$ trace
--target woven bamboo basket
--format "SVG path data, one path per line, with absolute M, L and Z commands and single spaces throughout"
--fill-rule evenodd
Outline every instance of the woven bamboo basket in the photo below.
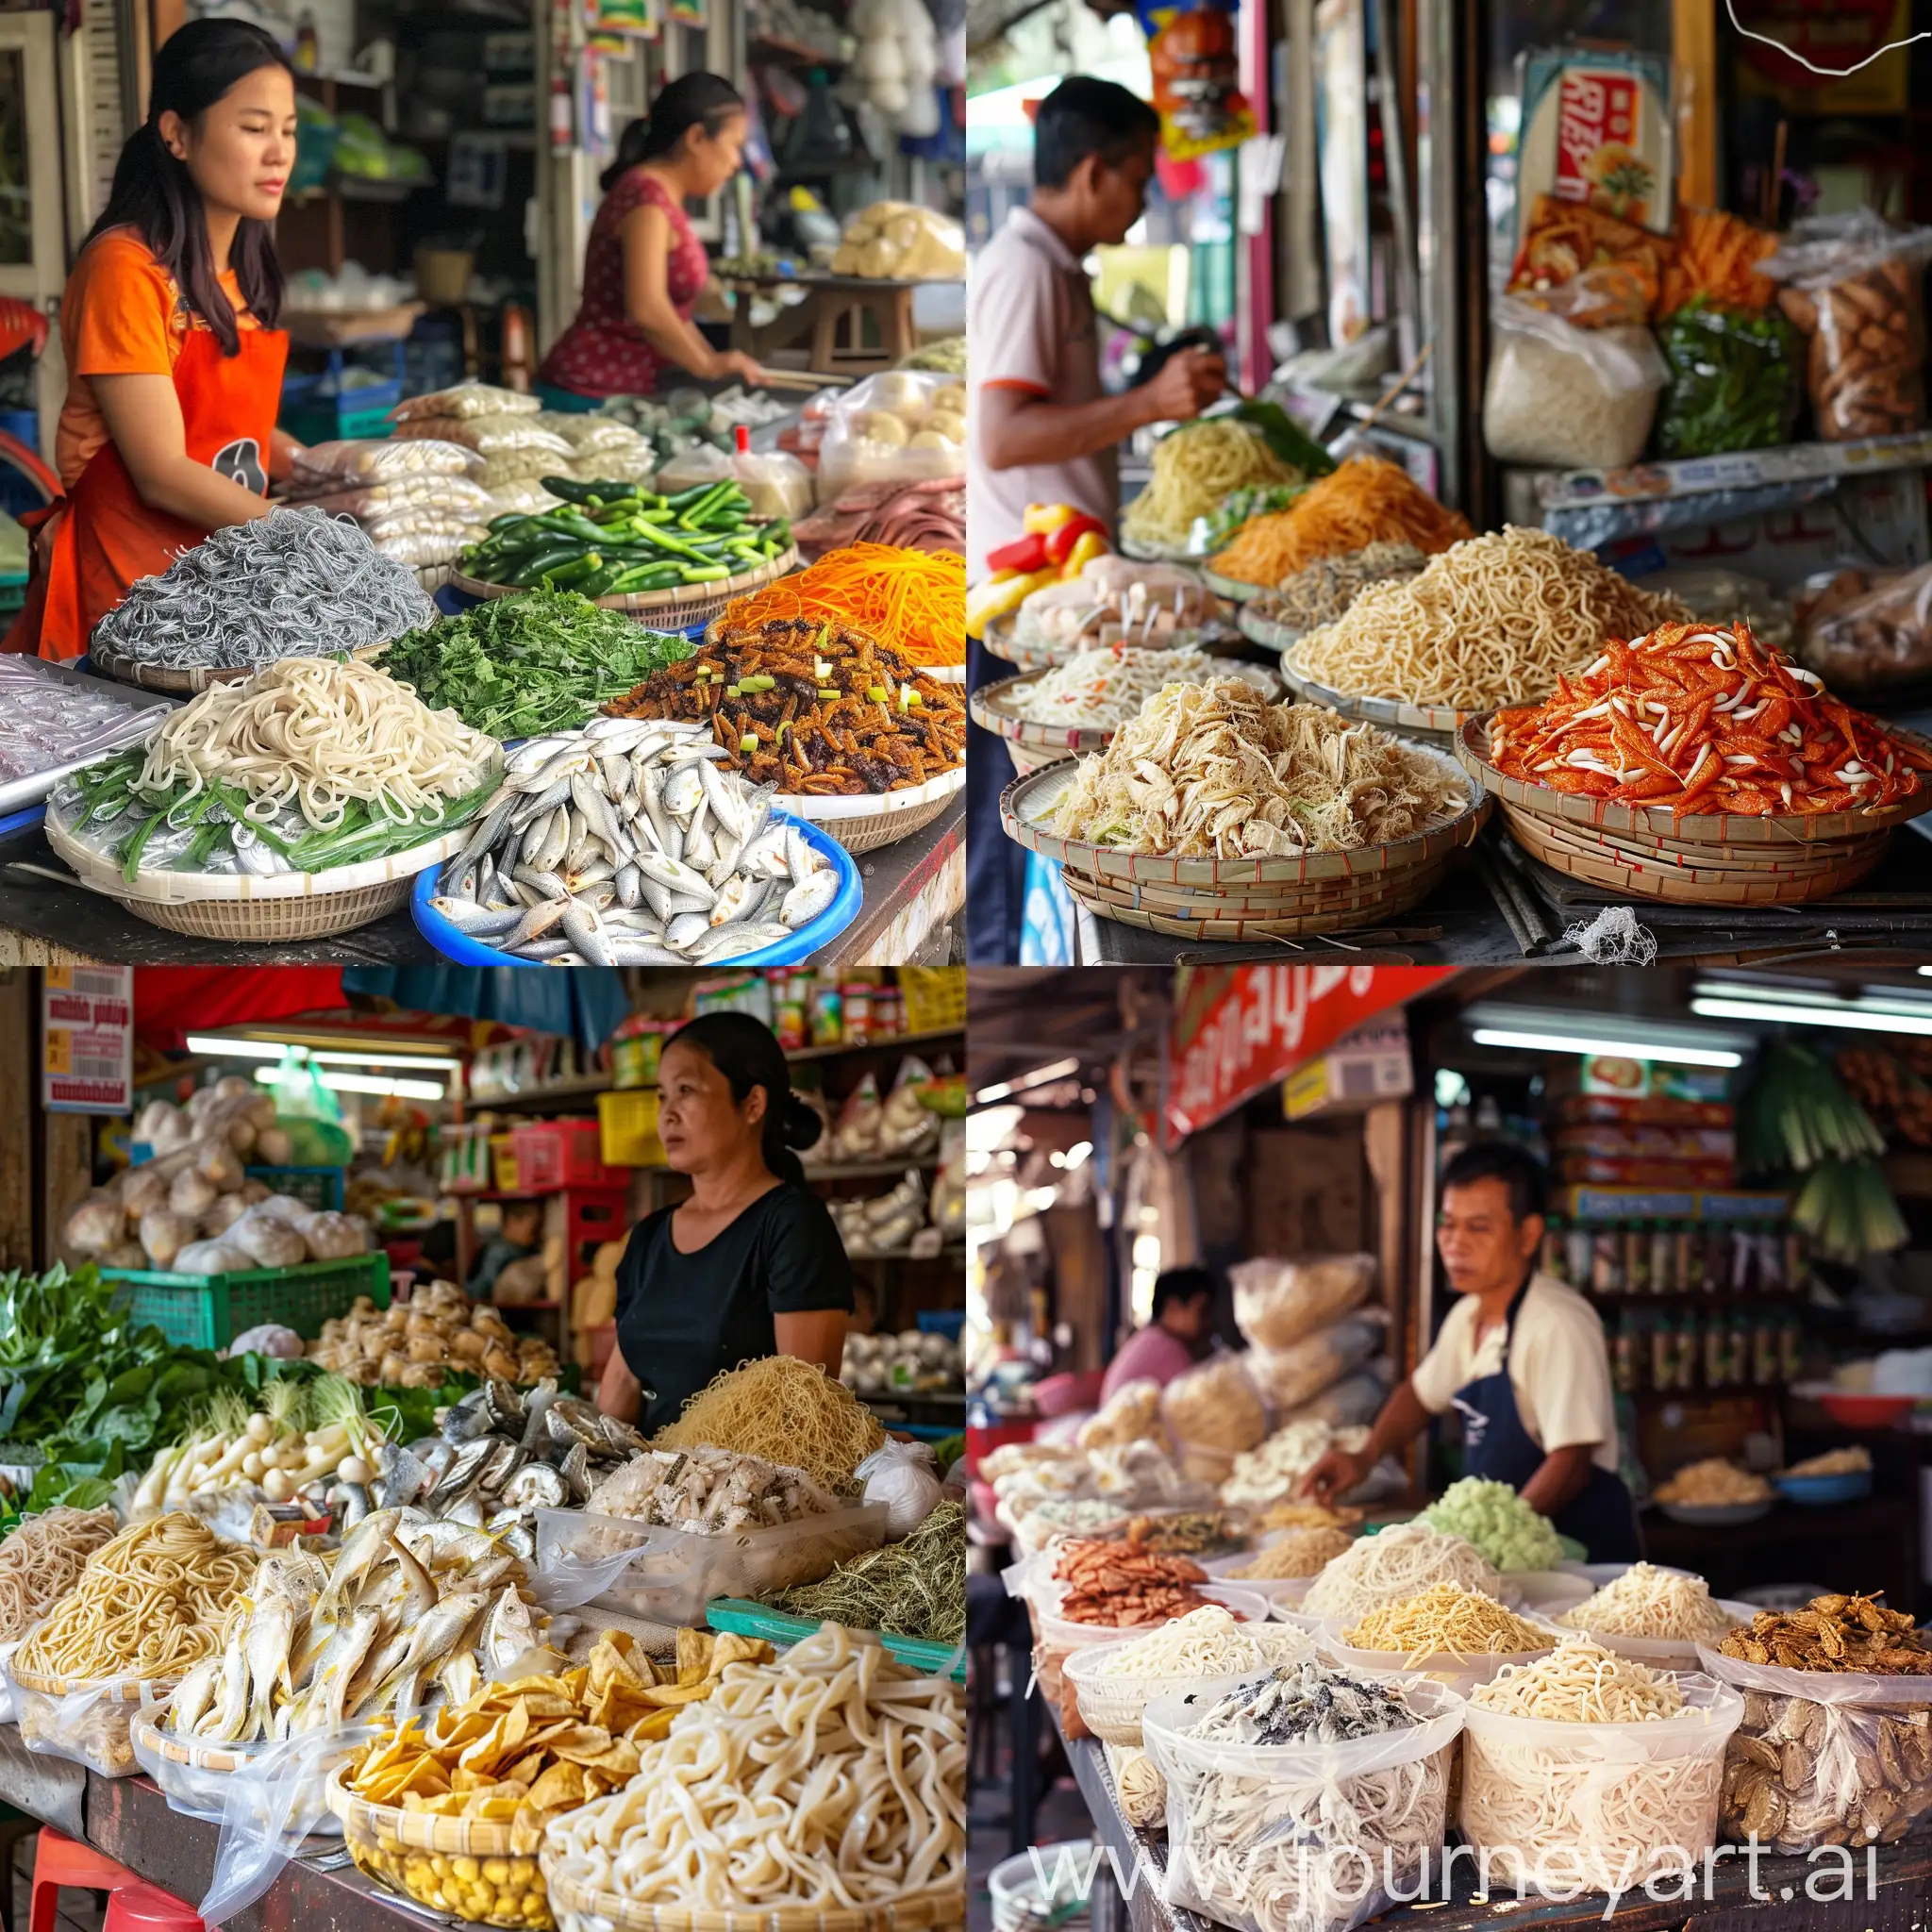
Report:
M 1186 544 L 1164 544 L 1133 538 L 1123 530 L 1119 536 L 1117 547 L 1121 555 L 1132 560 L 1184 565 L 1198 565 L 1199 559 L 1191 555 Z
M 200 667 L 181 670 L 151 664 L 98 645 L 90 648 L 89 660 L 96 675 L 139 688 L 178 696 L 192 696 L 217 684 L 234 682 L 251 676 L 262 666 L 251 664 L 234 668 Z
M 136 1676 L 85 1678 L 37 1673 L 22 1668 L 15 1657 L 7 1670 L 16 1695 L 16 1719 L 22 1740 L 29 1749 L 85 1764 L 107 1778 L 130 1775 L 140 1768 L 132 1751 L 132 1725 L 140 1714 L 143 1689 L 173 1688 L 173 1677 L 143 1682 Z M 85 1702 L 69 1707 L 64 1700 L 78 1697 Z
M 1306 675 L 1297 665 L 1291 645 L 1281 652 L 1281 675 L 1304 701 L 1321 705 L 1350 720 L 1371 723 L 1452 752 L 1461 724 L 1473 715 L 1453 707 L 1424 705 L 1341 692 Z M 1246 616 L 1243 612 L 1243 629 L 1247 629 Z
M 718 582 L 674 586 L 663 591 L 594 599 L 600 608 L 617 610 L 654 629 L 686 629 L 722 615 L 729 603 L 786 575 L 798 566 L 798 553 L 794 544 L 761 567 Z M 485 600 L 525 593 L 518 587 L 487 583 L 453 570 L 448 582 L 466 593 Z
M 1017 635 L 1017 617 L 1014 612 L 988 620 L 982 639 L 985 649 L 991 655 L 1015 665 L 1021 671 L 1041 671 L 1052 668 L 1072 655 L 1072 650 L 1020 641 Z
M 1292 649 L 1305 633 L 1266 617 L 1251 603 L 1242 605 L 1237 611 L 1236 620 L 1240 630 L 1244 637 L 1265 649 L 1285 653 Z
M 271 1747 L 265 1744 L 215 1744 L 194 1740 L 184 1740 L 165 1731 L 152 1717 L 136 1719 L 132 1732 L 136 1740 L 158 1756 L 184 1766 L 209 1772 L 230 1773 L 246 1768 L 256 1757 Z
M 130 887 L 121 868 L 82 845 L 51 810 L 44 825 L 49 845 L 88 889 L 116 900 L 128 911 L 158 927 L 195 936 L 248 943 L 271 943 L 325 937 L 361 927 L 405 906 L 416 874 L 458 852 L 474 827 L 474 820 L 425 844 L 381 858 L 317 874 L 291 873 L 265 876 L 140 871 Z
M 1262 594 L 1268 587 L 1224 576 L 1209 567 L 1203 565 L 1199 573 L 1205 584 L 1217 594 L 1237 605 L 1243 604 Z
M 969 711 L 975 724 L 1005 740 L 1016 771 L 1023 776 L 1071 755 L 1078 756 L 1106 748 L 1118 727 L 1072 726 L 1041 723 L 1020 715 L 1027 692 L 1043 674 L 1036 671 L 983 687 L 969 697 Z M 1260 667 L 1230 661 L 1227 674 L 1258 685 L 1272 701 L 1281 696 L 1281 686 L 1274 674 Z
M 564 1868 L 569 1861 L 546 1848 L 542 1859 L 552 1907 L 566 1932 L 591 1932 L 595 1925 L 613 1927 L 616 1932 L 921 1932 L 921 1928 L 964 1925 L 964 1890 L 958 1885 L 929 1888 L 889 1905 L 858 1909 L 810 1906 L 770 1906 L 741 1909 L 641 1905 L 621 1894 L 592 1890 L 574 1882 Z
M 858 855 L 894 843 L 925 826 L 944 811 L 951 799 L 965 787 L 966 774 L 963 765 L 922 785 L 884 793 L 860 796 L 808 794 L 777 794 L 773 801 L 774 808 L 810 821 L 850 852 Z
M 1435 888 L 1458 852 L 1474 841 L 1488 814 L 1490 800 L 1480 784 L 1468 784 L 1470 799 L 1441 821 L 1405 840 L 1352 851 L 1248 859 L 1158 857 L 1124 852 L 1058 836 L 1046 828 L 1052 808 L 1075 769 L 1074 760 L 1063 760 L 1008 786 L 1001 799 L 1002 826 L 1015 841 L 1059 864 L 1069 891 L 1100 916 L 1174 935 L 1231 940 L 1341 930 L 1387 919 L 1416 905 Z M 1422 745 L 1415 748 L 1446 768 L 1453 764 L 1446 755 Z
M 1561 793 L 1506 775 L 1487 757 L 1492 712 L 1465 720 L 1454 746 L 1460 764 L 1497 797 L 1512 838 L 1551 868 L 1607 890 L 1671 903 L 1719 906 L 1811 903 L 1845 890 L 1869 874 L 1881 861 L 1894 827 L 1932 809 L 1932 790 L 1872 812 L 1749 814 L 1692 813 L 1676 820 L 1669 809 Z M 1890 734 L 1932 752 L 1932 741 L 1889 724 Z

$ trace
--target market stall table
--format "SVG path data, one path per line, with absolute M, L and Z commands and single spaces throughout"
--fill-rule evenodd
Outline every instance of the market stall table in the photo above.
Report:
M 37 824 L 0 840 L 0 964 L 31 964 L 91 958 L 130 964 L 238 964 L 238 950 L 231 942 L 198 939 L 153 925 L 76 882 L 64 888 L 46 874 L 65 871 Z M 858 858 L 865 898 L 857 919 L 839 936 L 830 964 L 908 963 L 939 947 L 940 937 L 964 905 L 964 803 L 957 799 L 938 819 L 902 841 Z M 416 929 L 407 908 L 366 925 L 333 937 L 248 947 L 239 964 L 278 966 L 341 962 L 423 964 L 442 958 Z
M 1516 1897 L 1502 1886 L 1492 1894 L 1477 1891 L 1473 1858 L 1457 1860 L 1448 1901 L 1440 1903 L 1440 1885 L 1433 1875 L 1429 1899 L 1413 1906 L 1397 1906 L 1371 1924 L 1428 1927 L 1428 1932 L 1473 1932 L 1499 1922 L 1557 1932 L 1612 1924 L 1625 1932 L 1922 1932 L 1924 1901 L 1932 1883 L 1932 1845 L 1923 1840 L 1876 1849 L 1877 1895 L 1868 1900 L 1863 1893 L 1864 1862 L 1858 1863 L 1858 1896 L 1846 1902 L 1814 1902 L 1805 1897 L 1805 1881 L 1836 1865 L 1808 1864 L 1804 1857 L 1763 1856 L 1757 1862 L 1760 1899 L 1751 1899 L 1749 1870 L 1737 1857 L 1712 1861 L 1713 1895 L 1708 1901 L 1651 1900 L 1640 1890 L 1606 1918 L 1604 1894 L 1589 1893 L 1566 1902 Z M 1167 1862 L 1166 1835 L 1136 1831 L 1122 1817 L 1101 1744 L 1092 1739 L 1067 1740 L 1061 1730 L 1065 1752 L 1100 1839 L 1128 1875 L 1144 1860 L 1130 1898 L 1114 1893 L 1111 1874 L 1102 1858 L 1094 1915 L 1095 1932 L 1115 1932 L 1124 1924 L 1135 1932 L 1206 1932 L 1218 1922 L 1169 1905 L 1158 1889 Z M 1820 1885 L 1835 1890 L 1836 1877 Z

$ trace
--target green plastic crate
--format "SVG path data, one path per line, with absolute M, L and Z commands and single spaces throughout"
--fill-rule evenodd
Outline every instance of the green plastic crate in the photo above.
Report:
M 244 1170 L 247 1177 L 260 1180 L 274 1191 L 300 1200 L 317 1211 L 341 1211 L 345 1197 L 344 1171 L 338 1167 L 250 1165 Z
M 711 1628 L 766 1640 L 779 1646 L 790 1646 L 813 1634 L 820 1625 L 808 1620 L 776 1612 L 758 1603 L 744 1599 L 718 1598 L 706 1605 L 706 1617 Z M 964 1649 L 937 1641 L 915 1640 L 889 1633 L 875 1633 L 891 1656 L 928 1675 L 949 1671 L 954 1681 L 965 1682 Z
M 380 1252 L 290 1268 L 230 1273 L 208 1277 L 172 1273 L 103 1269 L 103 1276 L 130 1290 L 130 1319 L 158 1327 L 175 1345 L 219 1349 L 253 1326 L 272 1322 L 292 1328 L 306 1340 L 316 1339 L 325 1321 L 346 1314 L 358 1295 L 368 1295 L 378 1308 L 388 1308 L 391 1297 L 388 1256 Z

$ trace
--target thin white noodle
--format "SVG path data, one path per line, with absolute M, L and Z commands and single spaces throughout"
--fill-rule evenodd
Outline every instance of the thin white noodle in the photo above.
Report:
M 1205 683 L 1226 667 L 1208 654 L 1191 647 L 1167 650 L 1114 646 L 1080 652 L 1063 665 L 1053 668 L 1020 694 L 1016 708 L 1027 721 L 1083 728 L 1111 728 L 1139 714 L 1144 700 L 1171 683 Z
M 1657 1740 L 1656 1752 L 1645 1743 L 1643 1728 L 1686 1711 L 1676 1681 L 1576 1637 L 1537 1662 L 1508 1667 L 1471 1693 L 1471 1704 L 1481 1709 L 1578 1726 L 1574 1747 L 1495 1734 L 1473 1723 L 1465 1734 L 1461 1818 L 1466 1838 L 1488 1850 L 1507 1878 L 1574 1883 L 1577 1873 L 1595 1889 L 1637 1887 L 1657 1873 L 1681 1871 L 1713 1842 L 1724 1766 L 1723 1738 Z
M 1302 1606 L 1309 1615 L 1355 1623 L 1377 1608 L 1404 1602 L 1441 1581 L 1453 1582 L 1493 1598 L 1500 1598 L 1502 1578 L 1474 1547 L 1459 1538 L 1438 1533 L 1416 1522 L 1392 1526 L 1373 1537 L 1363 1537 L 1326 1565 L 1310 1587 Z
M 1250 1624 L 1236 1620 L 1224 1606 L 1208 1604 L 1166 1624 L 1146 1636 L 1109 1650 L 1094 1671 L 1099 1676 L 1217 1676 L 1294 1661 L 1310 1651 L 1313 1642 L 1308 1633 L 1294 1625 L 1275 1623 Z
M 116 1534 L 117 1521 L 111 1508 L 85 1510 L 58 1507 L 25 1517 L 0 1545 L 0 1643 L 19 1640 L 77 1579 L 88 1557 Z
M 1554 1619 L 1571 1628 L 1635 1638 L 1719 1641 L 1736 1622 L 1712 1598 L 1705 1579 L 1675 1574 L 1640 1561 L 1581 1603 Z
M 1302 480 L 1302 473 L 1276 457 L 1263 437 L 1248 425 L 1225 419 L 1213 419 L 1176 428 L 1154 447 L 1149 483 L 1126 508 L 1122 521 L 1123 533 L 1139 541 L 1178 545 L 1188 541 L 1195 517 L 1212 514 L 1226 495 L 1247 487 L 1293 484 Z
M 408 825 L 431 809 L 475 788 L 496 748 L 493 741 L 463 724 L 453 711 L 431 711 L 404 685 L 358 660 L 289 657 L 241 681 L 213 685 L 170 717 L 151 741 L 138 787 L 158 791 L 182 781 L 192 797 L 216 781 L 235 786 L 249 795 L 248 819 L 268 824 L 291 802 L 315 830 L 340 825 L 351 801 L 361 801 L 393 823 Z

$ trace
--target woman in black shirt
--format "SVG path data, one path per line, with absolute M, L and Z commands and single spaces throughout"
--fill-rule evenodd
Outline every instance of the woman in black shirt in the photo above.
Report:
M 795 1149 L 813 1144 L 823 1127 L 819 1117 L 791 1093 L 786 1059 L 772 1030 L 749 1015 L 725 1011 L 692 1020 L 666 1042 L 660 1062 L 658 1131 L 670 1169 L 691 1175 L 693 1191 L 685 1202 L 649 1216 L 633 1229 L 618 1274 L 616 1341 L 597 1394 L 601 1409 L 650 1432 L 675 1420 L 686 1400 L 717 1374 L 749 1359 L 787 1353 L 838 1375 L 854 1296 L 850 1265 L 825 1203 L 807 1188 Z

